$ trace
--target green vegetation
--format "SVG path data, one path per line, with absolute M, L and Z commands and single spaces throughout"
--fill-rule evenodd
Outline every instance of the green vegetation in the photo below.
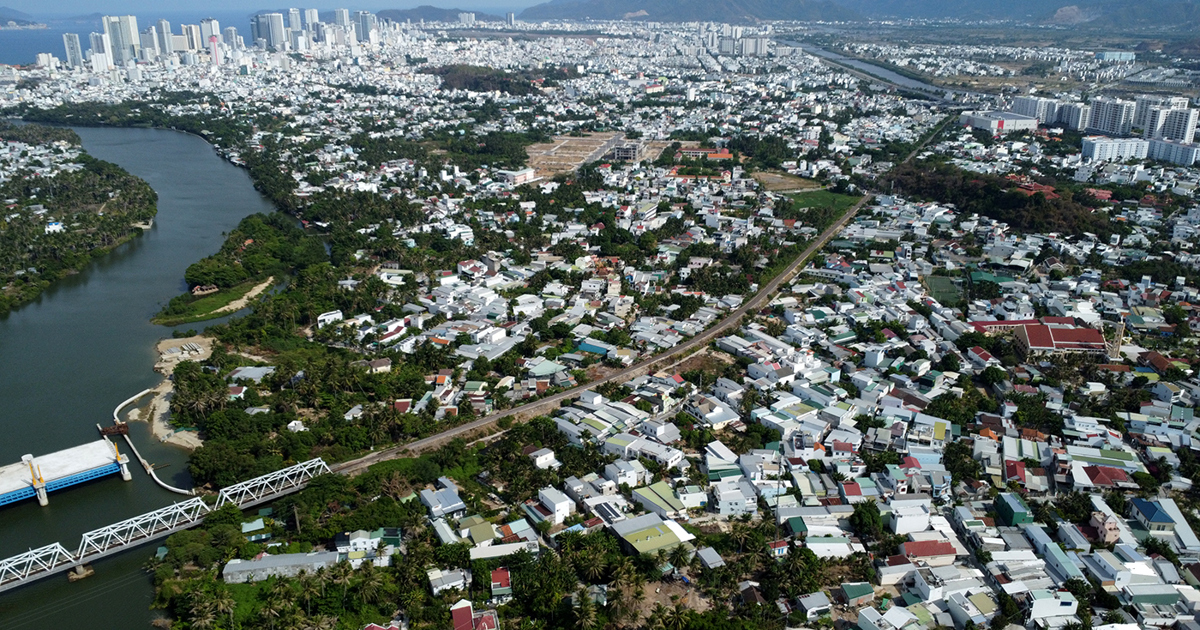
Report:
M 269 276 L 286 274 L 328 261 L 324 247 L 319 238 L 307 234 L 289 217 L 280 213 L 269 215 L 256 214 L 242 220 L 228 236 L 220 251 L 189 266 L 184 275 L 189 287 L 216 287 L 224 291 L 213 295 L 197 296 L 189 292 L 172 299 L 155 318 L 156 324 L 173 325 L 210 319 L 212 312 L 245 295 L 253 286 Z
M 145 182 L 115 165 L 82 153 L 72 161 L 83 166 L 80 170 L 60 172 L 50 179 L 22 172 L 0 185 L 0 198 L 18 200 L 0 221 L 0 314 L 33 299 L 55 281 L 83 269 L 95 256 L 108 251 L 142 232 L 135 225 L 152 219 L 156 213 L 157 195 Z M 23 138 L 29 141 L 69 141 L 75 134 L 33 125 L 0 130 L 0 137 Z M 49 220 L 63 223 L 62 232 L 46 233 Z M 52 153 L 61 153 L 64 148 L 54 148 Z
M 970 173 L 946 163 L 940 157 L 898 165 L 885 179 L 882 186 L 894 185 L 895 189 L 916 197 L 954 204 L 964 214 L 976 213 L 1007 223 L 1014 228 L 1028 232 L 1065 232 L 1070 233 L 1091 232 L 1106 240 L 1114 230 L 1104 213 L 1094 212 L 1094 200 L 1081 196 L 1077 199 L 1069 188 L 1061 187 L 1052 179 L 1037 182 L 1055 187 L 1058 198 L 1053 200 L 1041 192 L 1029 195 L 1013 191 L 1014 184 L 1000 176 Z
M 190 294 L 178 296 L 158 315 L 152 318 L 151 322 L 159 325 L 172 326 L 209 320 L 226 314 L 219 311 L 234 302 L 246 296 L 259 283 L 255 281 L 249 281 L 228 289 L 224 289 L 212 294 L 201 296 L 189 301 Z M 165 315 L 166 310 L 172 308 L 172 304 L 180 308 L 181 312 Z
M 552 69 L 547 72 L 537 73 L 527 71 L 511 72 L 480 66 L 458 64 L 429 69 L 425 72 L 442 77 L 443 89 L 467 90 L 477 92 L 497 91 L 519 96 L 535 93 L 539 86 L 551 87 L 556 85 L 556 81 L 574 77 L 573 71 L 567 70 Z

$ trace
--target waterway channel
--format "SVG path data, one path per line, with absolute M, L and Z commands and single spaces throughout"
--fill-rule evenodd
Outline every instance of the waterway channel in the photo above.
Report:
M 852 67 L 865 73 L 900 86 L 933 94 L 944 95 L 948 92 L 970 97 L 983 98 L 988 95 L 958 89 L 938 86 L 911 78 L 884 67 L 827 50 L 810 44 L 791 41 L 782 41 L 779 43 L 800 48 L 806 53 L 825 59 L 840 65 Z
M 158 194 L 158 215 L 151 230 L 90 264 L 83 272 L 57 283 L 33 302 L 0 319 L 0 464 L 16 463 L 24 453 L 43 454 L 99 439 L 95 424 L 110 424 L 114 407 L 132 395 L 161 381 L 153 370 L 155 343 L 173 331 L 148 321 L 169 299 L 187 289 L 182 277 L 187 265 L 218 250 L 225 234 L 248 214 L 272 211 L 272 205 L 254 189 L 246 172 L 222 159 L 202 138 L 166 130 L 98 128 L 77 128 L 89 154 L 117 164 L 148 182 Z M 96 576 L 71 585 L 62 574 L 0 596 L 0 628 L 11 630 L 28 627 L 145 628 L 155 615 L 149 608 L 153 596 L 150 578 L 140 569 L 155 548 L 150 544 L 95 564 Z M 47 508 L 32 500 L 0 508 L 0 559 L 57 541 L 74 552 L 83 533 L 184 499 L 155 485 L 140 466 L 132 465 L 133 481 L 125 483 L 115 476 L 52 493 Z M 157 474 L 166 482 L 184 488 L 192 487 L 186 471 L 186 451 L 156 442 L 145 423 L 132 423 L 131 436 L 144 458 L 162 467 Z M 212 321 L 179 327 L 201 329 Z

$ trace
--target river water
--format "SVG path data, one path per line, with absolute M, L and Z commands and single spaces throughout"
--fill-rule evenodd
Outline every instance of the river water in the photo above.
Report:
M 148 182 L 158 194 L 158 214 L 152 229 L 92 263 L 81 273 L 57 283 L 38 298 L 0 320 L 0 464 L 16 463 L 24 453 L 44 454 L 98 439 L 96 424 L 111 424 L 112 409 L 129 397 L 158 383 L 161 377 L 153 371 L 155 343 L 173 331 L 147 321 L 170 299 L 187 288 L 182 278 L 187 265 L 218 250 L 226 233 L 247 215 L 274 209 L 253 187 L 247 173 L 220 158 L 208 144 L 198 137 L 166 130 L 78 128 L 84 146 L 91 155 L 117 164 Z M 149 609 L 153 593 L 150 577 L 139 569 L 156 548 L 153 544 L 95 563 L 96 576 L 71 585 L 61 574 L 0 596 L 0 628 L 7 630 L 30 627 L 145 628 L 154 615 Z M 32 500 L 0 508 L 0 559 L 58 541 L 71 552 L 78 548 L 81 534 L 185 499 L 156 486 L 140 466 L 131 461 L 132 482 L 113 476 L 50 494 L 47 508 Z M 132 423 L 131 436 L 143 457 L 162 468 L 156 472 L 168 484 L 189 488 L 185 450 L 156 442 L 145 423 Z M 203 328 L 204 322 L 179 328 Z
M 785 41 L 780 43 L 800 48 L 806 53 L 852 67 L 900 86 L 940 95 L 952 93 L 964 96 L 985 97 L 983 94 L 951 88 L 937 86 L 902 75 L 884 67 L 842 55 L 838 53 L 808 44 L 791 41 Z

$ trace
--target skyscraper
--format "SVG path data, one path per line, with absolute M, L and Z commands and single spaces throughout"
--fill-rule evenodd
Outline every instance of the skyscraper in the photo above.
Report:
M 186 24 L 181 26 L 187 50 L 194 51 L 204 50 L 206 45 L 202 36 L 200 26 L 192 24 Z
M 240 49 L 238 32 L 236 28 L 237 27 L 229 26 L 223 29 L 224 43 L 233 49 Z
M 153 26 L 149 26 L 141 32 L 140 39 L 140 44 L 142 53 L 147 60 L 152 60 L 159 55 L 159 50 L 157 29 Z
M 63 38 L 65 50 L 65 60 L 68 65 L 73 68 L 79 68 L 83 67 L 83 56 L 79 36 L 74 33 L 64 33 Z
M 139 33 L 135 16 L 128 15 L 124 16 L 102 16 L 102 23 L 111 48 L 111 60 L 115 66 L 124 66 L 127 62 L 136 61 L 140 47 Z
M 284 25 L 284 16 L 280 13 L 267 13 L 257 15 L 255 19 L 257 24 L 256 40 L 262 40 L 267 49 L 282 50 L 286 47 L 287 37 Z
M 1123 136 L 1128 135 L 1131 130 L 1135 107 L 1135 103 L 1115 98 L 1097 97 L 1091 103 L 1091 110 L 1088 129 L 1097 132 L 1110 135 Z
M 100 33 L 92 32 L 89 37 L 90 41 L 92 72 L 104 72 L 110 69 L 112 65 L 111 50 L 111 45 L 107 33 Z
M 315 24 L 319 23 L 319 14 L 317 9 L 305 9 L 304 13 L 305 25 L 311 32 Z
M 377 20 L 376 16 L 368 11 L 360 11 L 355 14 L 356 20 L 356 31 L 358 42 L 366 42 L 370 41 L 370 32 L 377 29 Z
M 169 22 L 164 19 L 158 20 L 156 29 L 159 39 L 159 49 L 161 54 L 165 55 L 169 55 L 174 52 L 173 40 L 171 27 Z
M 301 14 L 299 9 L 295 8 L 291 8 L 288 10 L 287 21 L 287 26 L 291 31 L 302 31 Z
M 200 29 L 201 41 L 205 43 L 204 48 L 206 48 L 211 37 L 215 35 L 219 38 L 221 34 L 221 28 L 218 20 L 211 18 L 207 18 L 200 21 Z
M 334 10 L 334 24 L 345 28 L 350 26 L 350 14 L 348 9 L 342 8 L 338 8 Z
M 516 22 L 515 12 L 508 12 L 506 17 L 506 21 L 508 26 L 515 26 Z

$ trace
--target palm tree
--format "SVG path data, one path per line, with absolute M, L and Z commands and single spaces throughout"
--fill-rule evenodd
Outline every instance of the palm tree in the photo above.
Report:
M 750 528 L 741 522 L 735 522 L 732 527 L 730 534 L 731 539 L 739 544 L 739 553 L 744 552 L 744 546 L 751 534 Z
M 603 554 L 597 551 L 590 550 L 583 555 L 581 559 L 583 563 L 581 567 L 584 576 L 589 582 L 596 583 L 603 577 L 608 567 L 605 561 Z
M 331 570 L 332 576 L 331 580 L 334 584 L 341 585 L 343 589 L 342 602 L 344 607 L 348 588 L 353 571 L 348 561 L 344 560 L 334 565 Z
M 661 602 L 655 604 L 655 605 L 647 619 L 646 625 L 648 630 L 666 630 L 666 617 L 668 610 Z
M 576 595 L 576 600 L 577 604 L 574 610 L 574 614 L 575 626 L 581 630 L 594 630 L 598 623 L 597 612 L 595 604 L 584 588 L 580 589 Z
M 227 588 L 222 587 L 217 590 L 213 597 L 212 603 L 215 613 L 229 616 L 229 625 L 232 630 L 234 624 L 234 613 L 236 609 L 236 601 L 230 592 Z
M 375 570 L 375 565 L 370 562 L 365 562 L 362 568 L 361 577 L 356 587 L 358 596 L 364 604 L 373 604 L 377 602 L 381 593 L 384 584 L 383 577 L 379 572 Z
M 665 630 L 684 630 L 688 625 L 690 620 L 691 612 L 688 608 L 681 603 L 677 602 L 673 607 L 668 610 L 665 617 Z
M 681 544 L 672 549 L 669 555 L 669 560 L 671 564 L 675 566 L 677 570 L 681 570 L 689 565 L 693 557 L 691 551 Z
M 269 628 L 274 629 L 276 621 L 284 611 L 284 607 L 281 601 L 273 597 L 268 597 L 263 601 L 259 611 L 260 616 L 266 621 Z
M 319 575 L 309 574 L 305 572 L 301 572 L 298 579 L 299 598 L 303 601 L 306 614 L 311 614 L 311 602 L 322 595 L 323 586 Z

